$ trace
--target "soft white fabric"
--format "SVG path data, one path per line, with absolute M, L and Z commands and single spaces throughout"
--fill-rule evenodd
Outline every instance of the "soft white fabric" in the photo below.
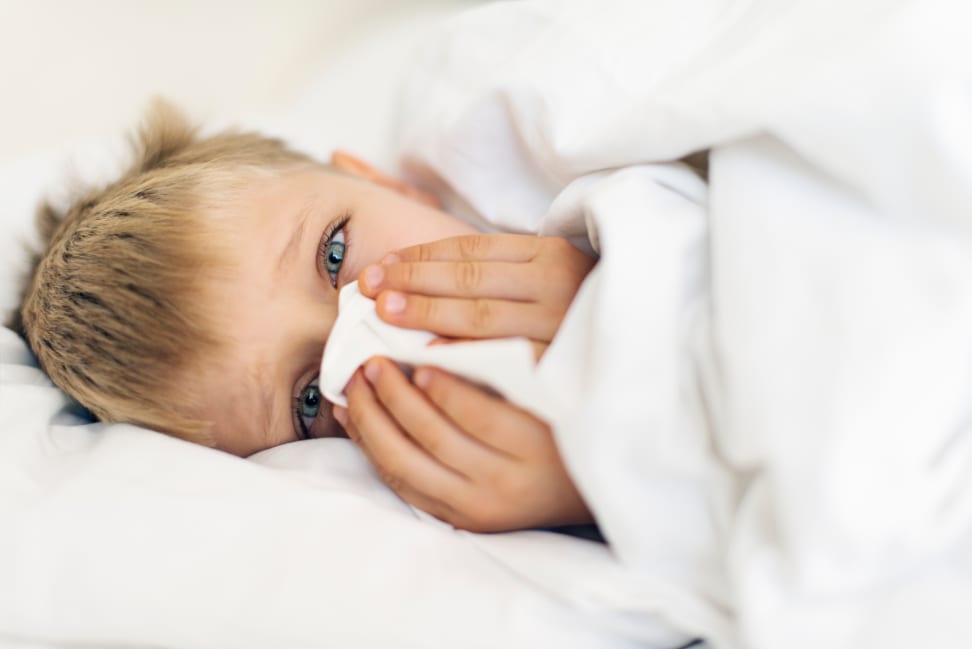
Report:
M 599 647 L 614 634 L 582 618 L 564 604 L 577 594 L 540 589 L 478 548 L 471 536 L 422 522 L 378 480 L 360 453 L 347 440 L 323 440 L 277 447 L 251 462 L 134 427 L 90 425 L 77 427 L 63 412 L 57 423 L 4 439 L 3 454 L 20 458 L 0 476 L 6 533 L 0 537 L 0 629 L 10 635 L 64 643 L 181 647 L 322 647 L 537 646 L 552 640 L 565 647 Z M 0 392 L 0 405 L 5 413 L 60 410 L 66 399 L 33 368 L 21 343 L 10 331 L 1 330 L 0 345 L 4 385 L 20 385 L 20 390 Z M 567 538 L 563 543 L 593 546 L 564 550 L 580 556 L 606 554 L 598 545 Z
M 0 509 L 10 532 L 0 537 L 0 629 L 5 635 L 57 643 L 190 647 L 389 647 L 534 647 L 552 643 L 559 647 L 672 646 L 684 638 L 654 620 L 603 607 L 601 596 L 624 591 L 625 576 L 603 545 L 545 532 L 485 536 L 463 533 L 441 523 L 423 522 L 379 480 L 363 456 L 347 439 L 316 440 L 277 447 L 246 460 L 130 426 L 81 424 L 69 411 L 65 397 L 34 367 L 23 343 L 8 329 L 0 329 L 0 411 L 27 424 L 3 438 L 4 473 L 0 474 Z M 54 412 L 53 422 L 29 414 Z
M 37 368 L 22 342 L 6 329 L 0 331 L 0 610 L 0 646 L 233 648 L 302 647 L 533 647 L 674 646 L 686 637 L 650 616 L 605 607 L 599 594 L 623 589 L 624 573 L 603 545 L 544 531 L 482 537 L 458 532 L 441 523 L 420 519 L 382 483 L 361 454 L 347 440 L 322 440 L 282 446 L 245 461 L 130 426 L 86 424 Z M 324 75 L 290 113 L 247 123 L 284 135 L 304 149 L 325 157 L 333 146 L 344 146 L 380 162 L 393 159 L 387 135 L 394 124 L 394 92 L 407 49 L 426 25 L 420 21 L 406 21 L 348 49 L 331 74 Z M 14 306 L 23 261 L 22 240 L 30 240 L 32 210 L 42 194 L 62 200 L 65 176 L 96 182 L 114 175 L 124 158 L 119 141 L 94 137 L 0 167 L 0 311 Z
M 654 616 L 724 647 L 927 647 L 972 637 L 969 416 L 972 273 L 968 236 L 972 142 L 965 4 L 943 0 L 635 1 L 504 3 L 477 11 L 429 42 L 401 111 L 409 169 L 417 178 L 453 187 L 453 201 L 503 228 L 595 237 L 603 255 L 539 370 L 561 399 L 554 426 L 569 467 L 599 517 L 612 548 L 537 532 L 477 538 L 418 521 L 377 479 L 353 447 L 339 439 L 285 445 L 249 463 L 130 427 L 79 425 L 9 331 L 0 332 L 0 522 L 0 635 L 65 643 L 202 647 L 327 646 L 624 646 L 677 640 Z M 657 193 L 646 165 L 714 146 L 707 220 L 699 219 L 690 180 Z M 560 567 L 575 552 L 576 571 Z
M 465 206 L 500 228 L 581 236 L 594 223 L 603 258 L 578 296 L 540 372 L 561 398 L 555 430 L 562 451 L 633 586 L 616 604 L 633 612 L 660 591 L 665 618 L 724 647 L 912 647 L 972 638 L 972 620 L 964 609 L 972 598 L 972 212 L 972 78 L 968 4 L 943 0 L 639 1 L 602 3 L 541 2 L 494 6 L 465 17 L 428 45 L 410 83 L 402 144 L 413 177 L 452 190 L 452 204 Z M 712 148 L 708 219 L 702 220 L 673 194 L 651 204 L 637 166 Z

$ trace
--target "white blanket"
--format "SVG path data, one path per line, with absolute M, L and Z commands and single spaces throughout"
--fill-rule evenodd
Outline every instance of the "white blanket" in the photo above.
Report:
M 539 532 L 481 537 L 418 521 L 384 486 L 345 440 L 318 440 L 279 447 L 250 463 L 129 426 L 79 426 L 10 332 L 0 330 L 0 414 L 22 424 L 0 436 L 0 636 L 91 646 L 256 647 L 584 647 L 669 646 L 698 633 L 720 647 L 928 647 L 971 636 L 972 566 L 969 404 L 972 385 L 972 270 L 968 217 L 972 196 L 968 18 L 959 2 L 657 0 L 604 3 L 501 3 L 481 8 L 428 42 L 402 109 L 403 148 L 415 177 L 453 187 L 453 204 L 505 229 L 559 233 L 597 246 L 604 254 L 539 370 L 560 401 L 552 416 L 570 469 L 600 519 L 611 548 Z M 707 220 L 675 179 L 664 193 L 647 165 L 713 147 Z
M 972 193 L 972 44 L 964 30 L 970 17 L 964 2 L 931 1 L 658 1 L 654 2 L 534 3 L 494 6 L 467 17 L 427 47 L 408 94 L 403 145 L 414 178 L 453 189 L 453 200 L 503 229 L 595 237 L 604 257 L 582 290 L 540 370 L 561 397 L 555 432 L 570 467 L 631 583 L 614 602 L 620 609 L 650 611 L 660 602 L 666 620 L 726 647 L 909 647 L 972 637 L 967 605 L 972 599 Z M 713 149 L 707 223 L 676 199 L 659 204 L 636 165 L 673 159 L 703 149 Z

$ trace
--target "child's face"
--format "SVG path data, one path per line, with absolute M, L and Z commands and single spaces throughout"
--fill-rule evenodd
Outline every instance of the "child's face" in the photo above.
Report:
M 209 362 L 194 376 L 203 404 L 202 416 L 213 423 L 217 447 L 242 456 L 296 439 L 344 435 L 315 385 L 324 344 L 336 317 L 339 288 L 355 279 L 364 266 L 379 261 L 387 252 L 412 245 L 476 231 L 450 215 L 375 183 L 319 170 L 303 170 L 272 178 L 261 178 L 250 186 L 245 197 L 229 211 L 232 226 L 228 244 L 234 269 L 227 278 L 213 279 L 213 310 L 221 336 L 225 332 L 226 352 Z

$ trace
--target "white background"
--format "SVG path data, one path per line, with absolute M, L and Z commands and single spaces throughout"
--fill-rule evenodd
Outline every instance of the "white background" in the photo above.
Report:
M 162 95 L 182 106 L 197 120 L 216 119 L 229 120 L 252 115 L 271 114 L 296 100 L 309 81 L 327 73 L 332 62 L 357 40 L 395 21 L 473 4 L 472 0 L 202 0 L 80 0 L 0 0 L 0 165 L 37 149 L 51 149 L 81 136 L 113 134 L 133 126 L 152 95 Z

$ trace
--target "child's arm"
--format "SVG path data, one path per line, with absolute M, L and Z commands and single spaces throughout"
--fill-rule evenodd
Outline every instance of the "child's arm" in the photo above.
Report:
M 347 389 L 350 409 L 335 408 L 335 414 L 350 436 L 362 448 L 388 485 L 409 503 L 457 527 L 478 532 L 496 532 L 530 528 L 592 523 L 593 517 L 567 473 L 548 426 L 536 417 L 446 372 L 425 366 L 416 370 L 412 384 L 393 362 L 374 357 L 355 375 Z

